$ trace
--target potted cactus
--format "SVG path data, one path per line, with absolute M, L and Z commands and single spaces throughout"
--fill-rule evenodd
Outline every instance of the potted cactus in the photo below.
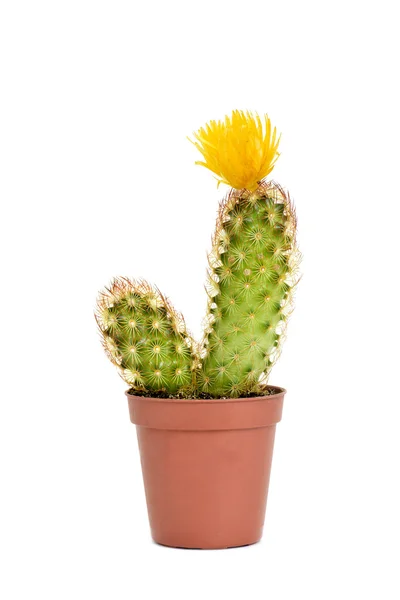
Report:
M 96 317 L 107 355 L 129 387 L 127 394 L 131 422 L 136 425 L 150 525 L 154 541 L 169 546 L 195 548 L 224 548 L 255 543 L 261 538 L 264 519 L 276 423 L 280 420 L 285 389 L 267 385 L 269 373 L 279 354 L 292 304 L 293 291 L 296 285 L 299 254 L 296 243 L 296 217 L 288 194 L 276 183 L 266 180 L 278 157 L 279 138 L 268 117 L 234 110 L 224 121 L 212 121 L 196 133 L 192 141 L 204 158 L 197 163 L 211 170 L 219 181 L 232 188 L 220 206 L 210 255 L 206 289 L 208 301 L 203 340 L 197 343 L 188 332 L 183 318 L 159 290 L 144 281 L 117 278 L 99 295 Z

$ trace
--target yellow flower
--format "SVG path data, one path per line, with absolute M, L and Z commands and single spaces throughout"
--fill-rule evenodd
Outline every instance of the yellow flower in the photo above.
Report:
M 258 187 L 258 183 L 271 172 L 279 155 L 278 148 L 280 139 L 277 135 L 276 128 L 272 129 L 270 120 L 266 114 L 262 120 L 257 113 L 253 114 L 248 111 L 233 110 L 231 117 L 226 116 L 224 121 L 211 121 L 194 134 L 195 141 L 190 140 L 203 155 L 205 161 L 196 161 L 196 163 L 207 168 L 217 175 L 218 184 L 223 183 L 227 184 L 234 188 L 253 190 Z

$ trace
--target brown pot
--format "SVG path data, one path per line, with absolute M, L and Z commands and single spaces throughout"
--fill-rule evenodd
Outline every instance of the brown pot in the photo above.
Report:
M 272 395 L 251 398 L 195 400 L 165 399 L 133 396 L 127 393 L 131 421 L 136 425 L 150 525 L 153 539 L 160 544 L 176 547 L 209 549 L 248 545 L 260 540 L 263 528 L 276 424 L 281 418 L 285 389 L 269 386 L 274 391 Z

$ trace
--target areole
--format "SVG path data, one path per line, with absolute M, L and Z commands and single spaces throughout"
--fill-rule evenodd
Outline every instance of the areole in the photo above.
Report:
M 253 544 L 261 539 L 264 522 L 276 424 L 281 418 L 285 389 L 268 385 L 273 394 L 250 398 L 195 400 L 161 399 L 127 394 L 131 421 L 136 425 L 150 525 L 153 539 L 160 544 L 177 547 L 212 549 Z

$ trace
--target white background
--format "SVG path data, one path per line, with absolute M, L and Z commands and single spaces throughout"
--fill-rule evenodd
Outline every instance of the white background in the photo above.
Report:
M 398 25 L 396 1 L 351 1 L 177 2 L 4 0 L 0 12 L 1 280 L 1 398 L 0 595 L 3 600 L 81 600 L 266 598 L 276 600 L 399 599 L 399 347 L 398 286 L 399 230 L 399 158 Z M 206 257 L 218 202 L 227 190 L 217 189 L 211 173 L 193 165 L 198 156 L 185 137 L 210 119 L 222 117 L 236 107 L 267 112 L 283 134 L 280 158 L 273 175 L 292 194 L 298 210 L 303 277 L 283 354 L 269 381 L 288 388 L 283 420 L 278 427 L 264 539 L 253 547 L 221 551 L 180 551 L 157 546 L 150 539 L 134 428 L 129 421 L 123 383 L 102 352 L 92 315 L 97 292 L 115 275 L 142 276 L 157 284 L 185 314 L 188 327 L 199 337 L 205 305 L 204 280 Z

